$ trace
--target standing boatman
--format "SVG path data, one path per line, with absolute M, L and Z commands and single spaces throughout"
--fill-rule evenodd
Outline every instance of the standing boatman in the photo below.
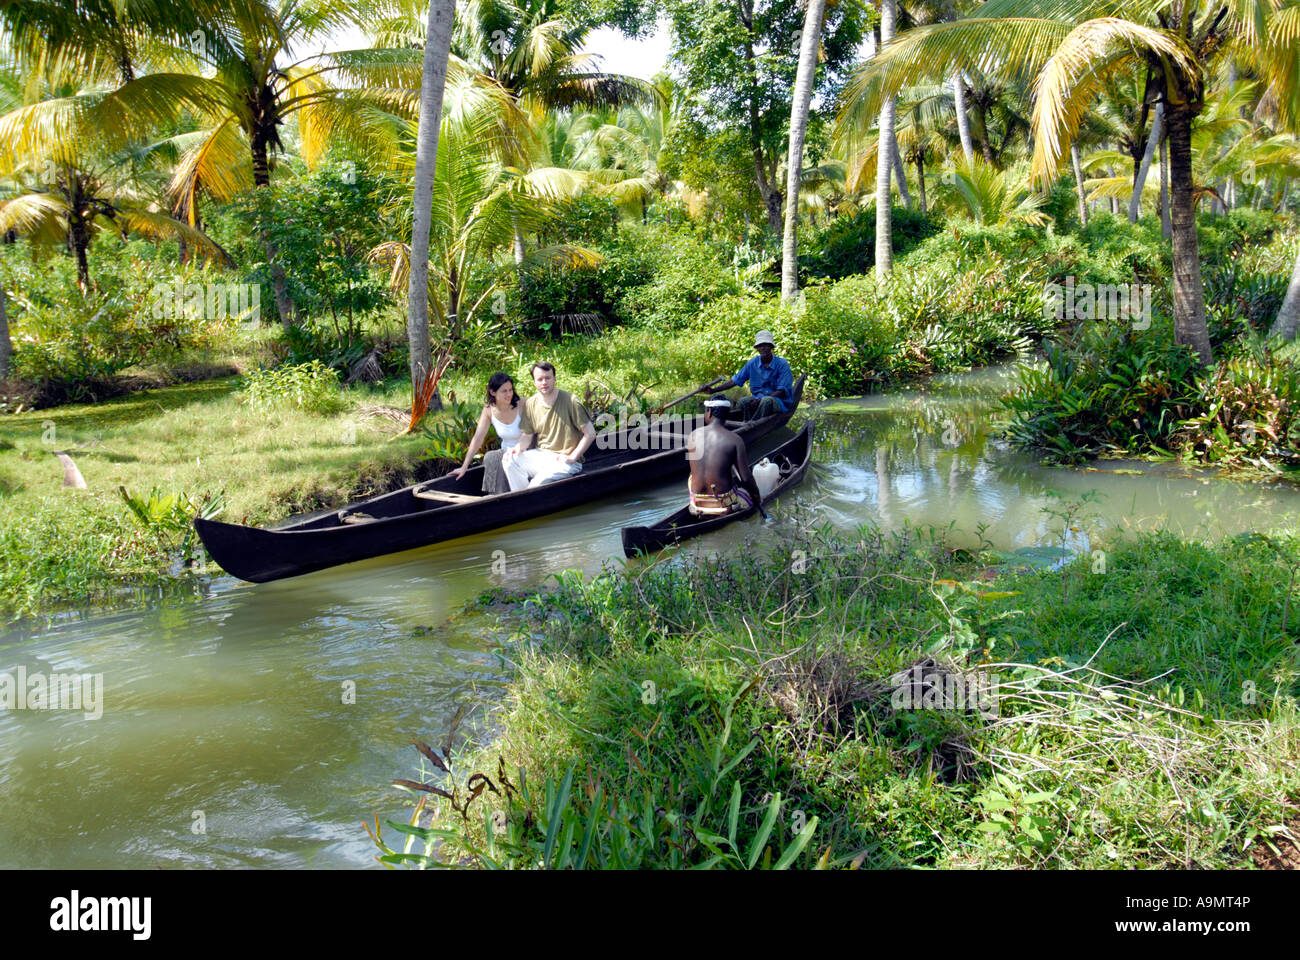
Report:
M 791 368 L 786 360 L 774 355 L 774 341 L 770 331 L 760 330 L 755 337 L 754 348 L 758 351 L 722 389 L 749 383 L 751 395 L 739 401 L 739 412 L 744 421 L 752 420 L 778 413 L 788 412 L 793 396 L 793 380 Z

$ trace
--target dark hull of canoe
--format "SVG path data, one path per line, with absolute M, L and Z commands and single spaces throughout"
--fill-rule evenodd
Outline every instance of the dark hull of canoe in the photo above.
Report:
M 415 497 L 414 488 L 473 496 L 481 491 L 482 466 L 470 470 L 459 481 L 451 475 L 334 509 L 290 519 L 272 530 L 198 519 L 193 523 L 210 556 L 228 573 L 246 581 L 267 582 L 484 532 L 576 506 L 609 494 L 685 473 L 687 466 L 681 446 L 657 450 L 596 450 L 588 455 L 582 474 L 539 487 L 477 499 L 463 503 L 437 503 Z M 785 424 L 799 406 L 804 378 L 800 376 L 790 412 L 739 425 L 736 430 L 750 443 Z M 373 518 L 361 523 L 344 524 L 340 516 L 355 513 Z
M 666 546 L 709 533 L 735 522 L 756 515 L 756 508 L 701 520 L 692 516 L 684 507 L 650 527 L 628 527 L 621 530 L 623 549 L 628 557 L 661 549 Z M 810 464 L 813 431 L 812 424 L 807 424 L 797 436 L 768 453 L 768 458 L 774 462 L 783 457 L 794 464 L 794 469 L 779 481 L 764 501 L 765 505 L 802 481 Z

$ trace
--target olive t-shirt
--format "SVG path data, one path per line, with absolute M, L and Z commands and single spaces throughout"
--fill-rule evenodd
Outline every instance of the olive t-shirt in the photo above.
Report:
M 586 408 L 567 391 L 559 390 L 554 404 L 548 407 L 540 395 L 535 394 L 526 400 L 526 412 L 537 436 L 536 447 L 541 450 L 556 452 L 564 452 L 576 446 L 582 439 L 584 426 L 591 423 L 591 418 Z

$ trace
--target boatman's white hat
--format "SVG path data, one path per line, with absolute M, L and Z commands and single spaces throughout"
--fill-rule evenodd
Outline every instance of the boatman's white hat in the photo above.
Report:
M 764 344 L 775 346 L 773 337 L 770 331 L 766 330 L 761 330 L 755 335 L 754 344 L 755 347 Z

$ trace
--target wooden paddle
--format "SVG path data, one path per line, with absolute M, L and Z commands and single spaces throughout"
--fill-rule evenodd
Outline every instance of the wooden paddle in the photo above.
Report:
M 731 376 L 725 376 L 716 379 L 652 411 L 651 414 L 657 414 L 689 398 L 720 384 L 731 380 Z

